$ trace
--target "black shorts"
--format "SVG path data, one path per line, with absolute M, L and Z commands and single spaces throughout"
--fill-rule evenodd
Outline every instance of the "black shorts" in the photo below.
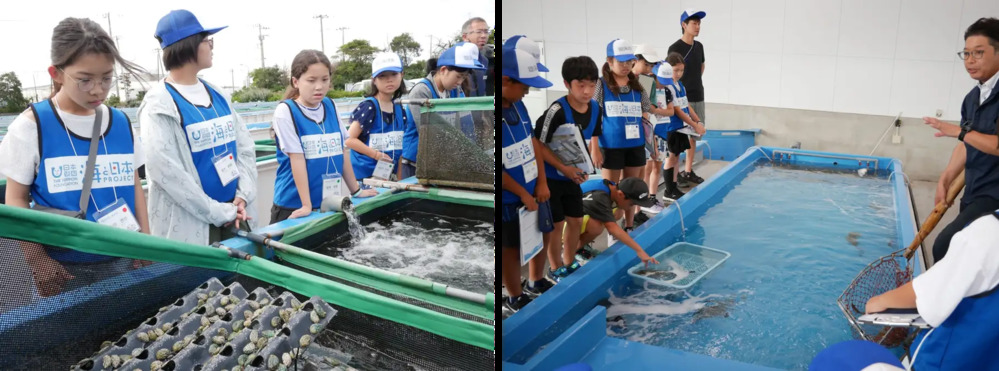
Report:
M 501 204 L 501 211 L 502 215 L 501 222 L 501 244 L 503 248 L 507 248 L 520 249 L 519 223 L 519 219 L 517 216 L 517 209 L 524 204 L 518 202 L 514 204 Z
M 646 157 L 645 146 L 644 145 L 628 148 L 601 148 L 604 156 L 603 168 L 613 170 L 621 170 L 627 167 L 638 167 L 646 165 Z
M 571 217 L 580 218 L 583 216 L 582 199 L 582 193 L 579 185 L 571 181 L 566 181 L 550 179 L 547 182 L 550 192 L 550 197 L 549 201 L 553 218 L 553 223 L 557 223 L 565 220 L 565 217 Z
M 690 136 L 686 134 L 676 131 L 672 131 L 667 134 L 667 147 L 669 152 L 677 156 L 686 150 L 691 148 L 690 143 Z

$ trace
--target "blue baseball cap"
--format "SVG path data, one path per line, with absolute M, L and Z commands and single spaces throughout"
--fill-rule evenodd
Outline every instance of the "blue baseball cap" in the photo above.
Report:
M 665 85 L 673 85 L 673 75 L 672 66 L 666 62 L 662 62 L 656 64 L 653 68 L 653 72 L 660 84 Z
M 523 35 L 516 35 L 506 40 L 508 41 L 503 45 L 509 44 L 513 45 L 517 49 L 522 50 L 530 54 L 539 61 L 537 65 L 539 72 L 550 72 L 547 67 L 540 63 L 541 56 L 540 49 L 537 44 Z
M 515 48 L 517 47 L 509 41 L 503 45 L 502 56 L 502 71 L 503 75 L 535 88 L 548 88 L 554 84 L 539 76 L 538 59 L 531 54 L 523 50 Z
M 619 61 L 623 62 L 636 59 L 634 52 L 634 48 L 631 44 L 624 40 L 616 39 L 607 44 L 607 57 L 613 57 Z
M 402 70 L 402 63 L 400 58 L 397 54 L 388 52 L 377 53 L 372 63 L 372 73 L 371 77 L 374 78 L 380 73 L 388 71 L 401 72 Z
M 688 19 L 689 17 L 696 16 L 702 19 L 705 18 L 706 14 L 704 11 L 700 11 L 692 9 L 689 9 L 684 11 L 681 15 L 680 19 L 682 23 Z
M 437 63 L 437 67 L 448 66 L 479 70 L 484 70 L 485 68 L 479 60 L 479 49 L 474 43 L 460 42 L 459 43 L 443 52 L 438 59 Z
M 191 12 L 187 10 L 173 10 L 159 20 L 156 30 L 154 35 L 160 39 L 161 48 L 164 48 L 190 36 L 204 32 L 210 34 L 214 34 L 228 26 L 224 26 L 210 29 L 205 29 Z

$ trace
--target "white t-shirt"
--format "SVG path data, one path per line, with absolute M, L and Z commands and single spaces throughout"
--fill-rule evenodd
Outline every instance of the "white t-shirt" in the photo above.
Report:
M 938 327 L 946 320 L 963 299 L 993 289 L 999 282 L 999 219 L 990 214 L 974 221 L 953 236 L 946 257 L 918 276 L 913 281 L 913 289 L 915 293 L 917 309 L 921 317 L 931 326 Z
M 30 111 L 20 115 L 9 125 L 7 133 L 0 144 L 0 174 L 18 183 L 26 185 L 32 184 L 39 168 L 40 158 L 37 127 L 33 116 Z M 57 108 L 56 111 L 68 130 L 79 137 L 90 138 L 93 130 L 94 115 L 82 116 L 67 113 Z M 138 133 L 133 133 L 136 169 L 144 165 L 145 159 Z M 101 134 L 107 130 L 110 115 L 106 106 L 101 105 L 102 113 Z M 78 155 L 85 156 L 89 153 L 89 145 L 75 148 Z M 98 153 L 103 153 L 103 148 L 99 146 Z
M 173 87 L 186 99 L 193 104 L 204 107 L 209 105 L 211 101 L 210 97 L 206 88 L 202 82 L 199 79 L 196 84 L 190 85 L 184 85 L 173 82 L 168 83 Z
M 297 133 L 291 112 L 286 104 L 281 103 L 277 105 L 272 120 L 272 127 L 278 140 L 281 151 L 288 153 L 303 153 L 300 137 Z M 318 107 L 314 108 L 309 108 L 297 102 L 295 102 L 306 117 L 317 122 L 321 122 L 324 118 L 324 106 L 320 103 Z M 344 133 L 345 140 L 347 131 L 344 125 L 343 120 L 339 120 L 341 133 Z

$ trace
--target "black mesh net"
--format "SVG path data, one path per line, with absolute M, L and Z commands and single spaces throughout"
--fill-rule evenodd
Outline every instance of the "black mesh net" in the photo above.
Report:
M 494 111 L 436 112 L 422 113 L 419 129 L 419 143 L 417 177 L 421 183 L 465 187 L 480 189 L 493 189 L 495 181 L 495 156 Z M 433 166 L 421 166 L 428 163 Z

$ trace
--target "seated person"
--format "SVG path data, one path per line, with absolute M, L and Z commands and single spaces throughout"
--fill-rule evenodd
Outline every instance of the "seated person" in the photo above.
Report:
M 991 214 L 979 218 L 954 235 L 948 255 L 922 274 L 903 286 L 872 298 L 867 302 L 865 311 L 869 313 L 881 312 L 889 308 L 916 308 L 919 314 L 932 328 L 917 335 L 911 347 L 911 364 L 915 370 L 999 370 L 999 362 L 994 361 L 995 351 L 999 349 L 999 317 L 995 314 L 999 305 L 999 295 L 995 294 L 999 285 L 999 210 Z
M 647 184 L 641 179 L 637 177 L 623 178 L 618 184 L 608 180 L 597 182 L 588 182 L 581 185 L 583 196 L 583 222 L 577 251 L 581 250 L 583 246 L 590 243 L 605 230 L 617 240 L 622 242 L 635 251 L 640 259 L 645 263 L 659 264 L 657 260 L 648 255 L 641 246 L 636 243 L 616 222 L 627 208 L 637 205 L 643 207 L 648 207 L 655 204 L 655 198 L 650 196 Z

